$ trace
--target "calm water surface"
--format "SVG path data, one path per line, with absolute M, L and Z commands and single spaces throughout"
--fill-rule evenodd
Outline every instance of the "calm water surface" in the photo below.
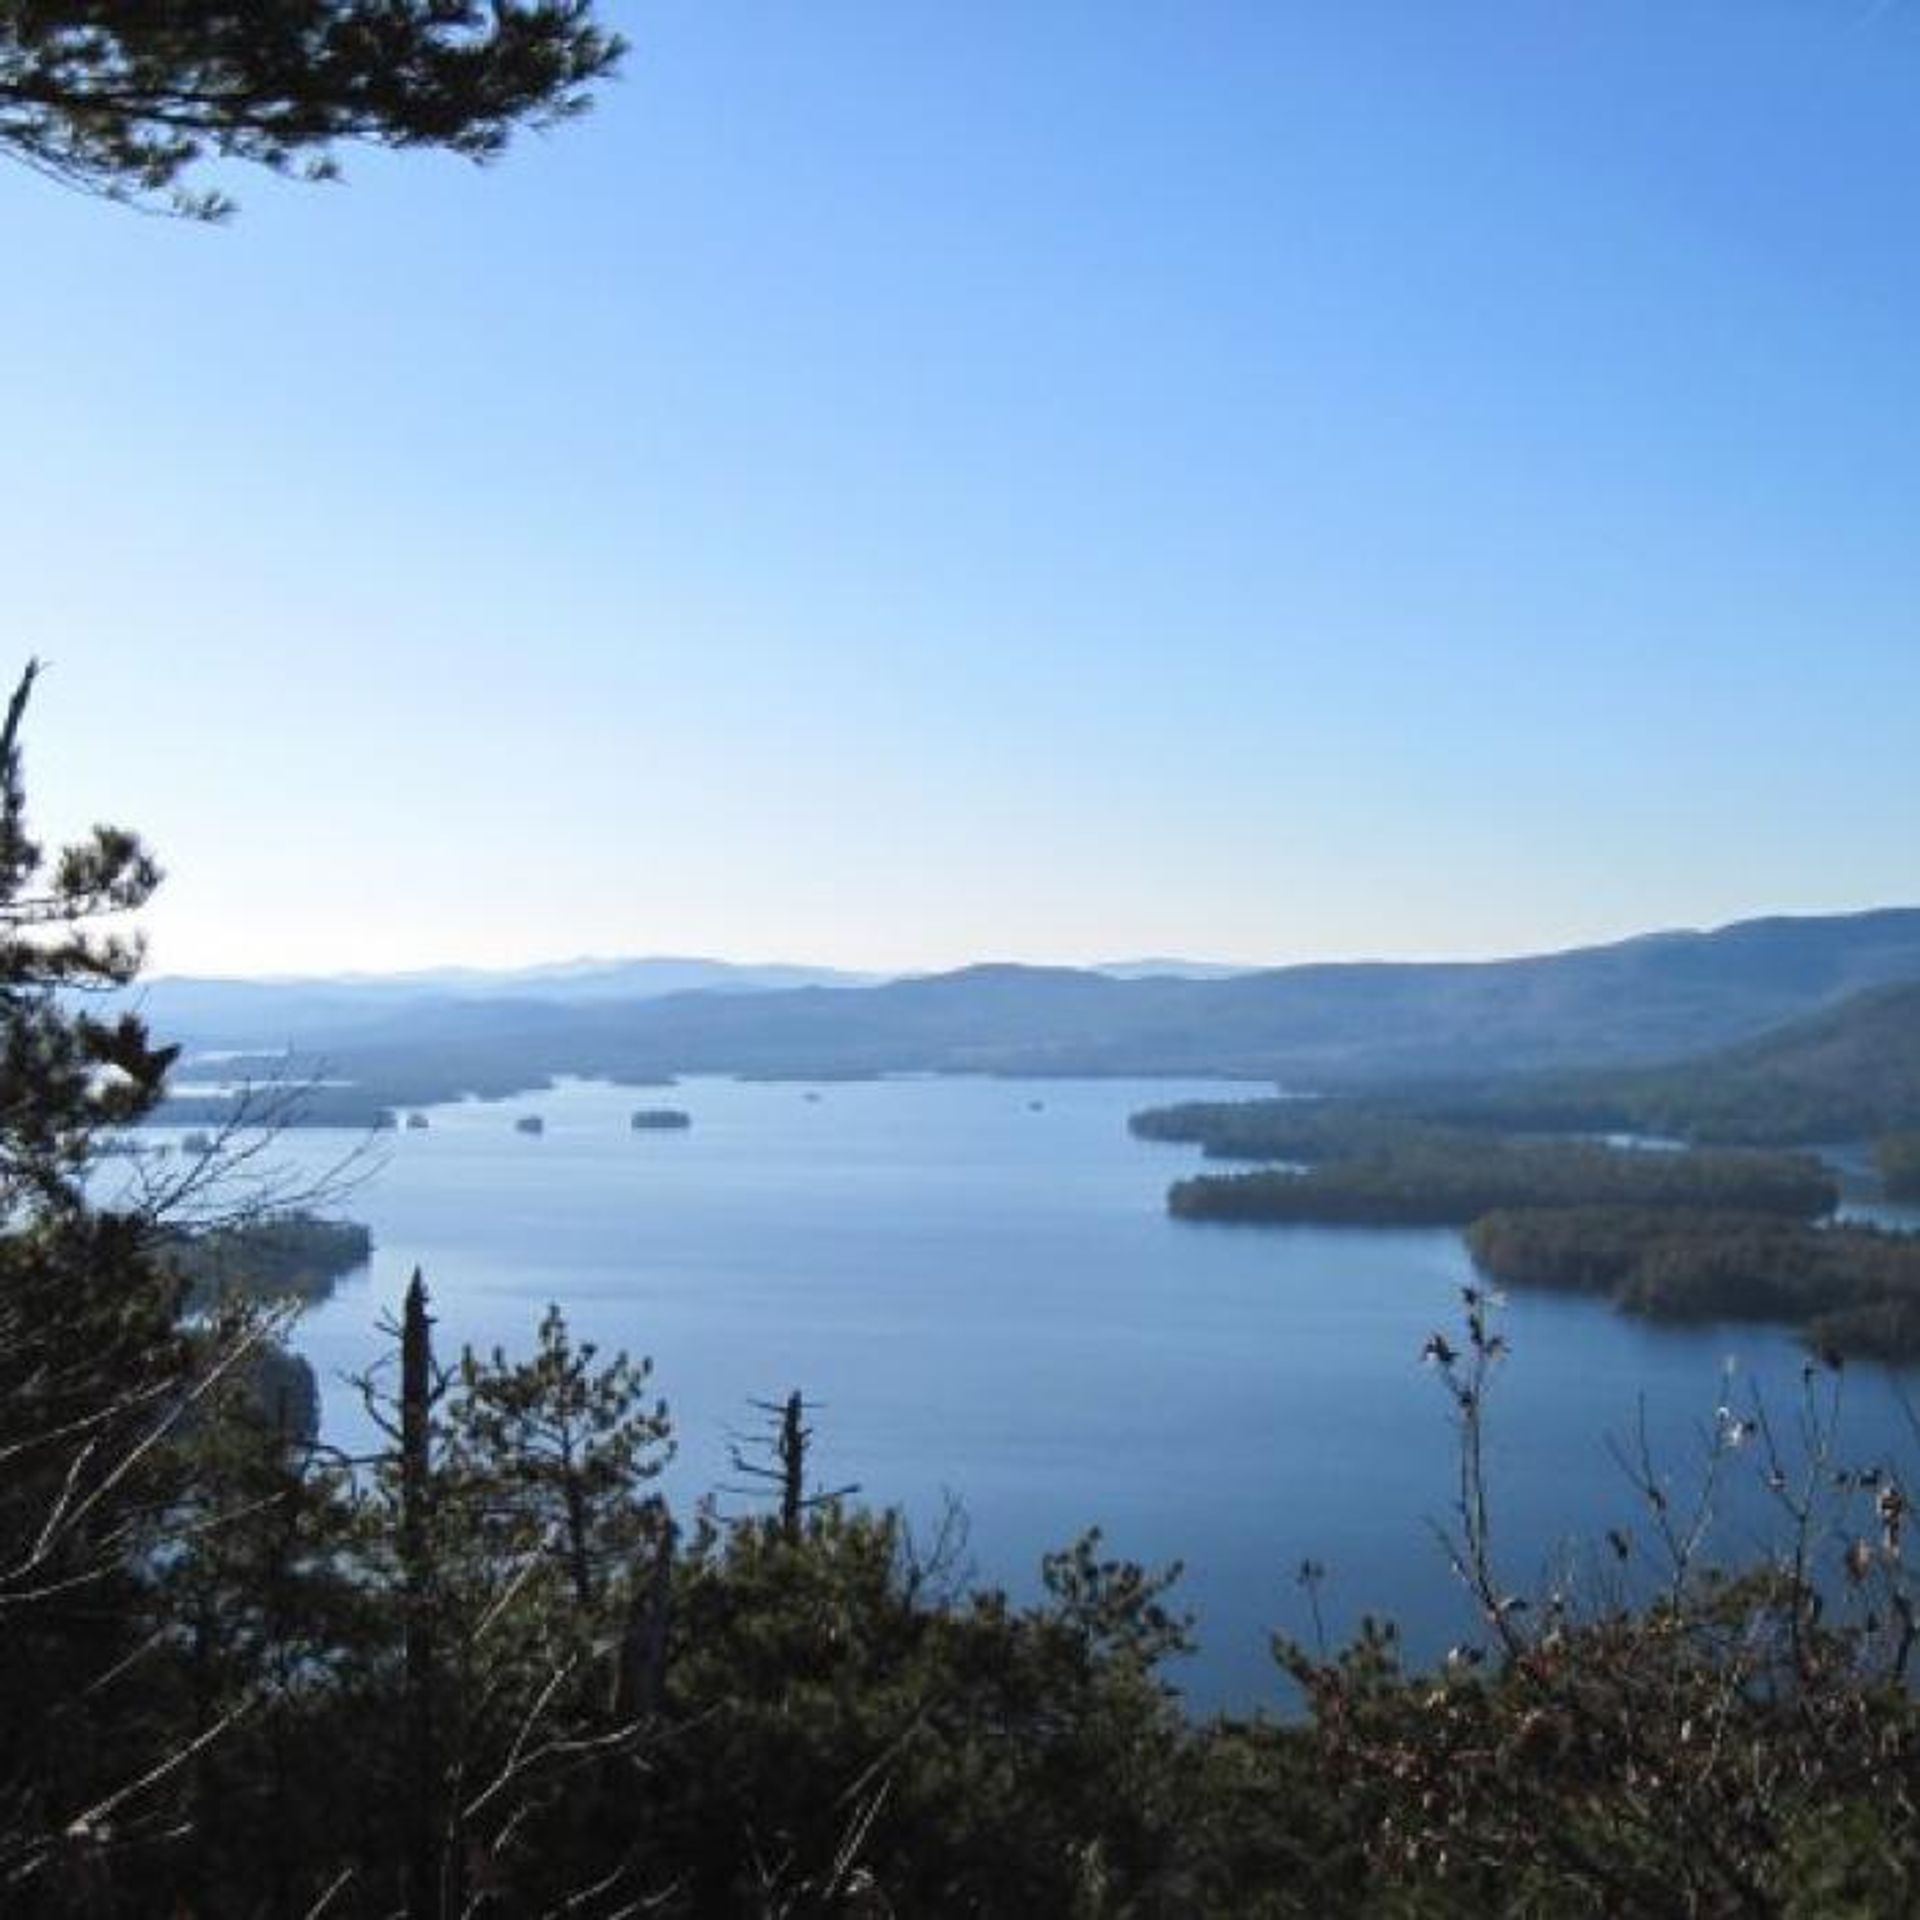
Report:
M 980 1576 L 1031 1593 L 1041 1552 L 1098 1523 L 1114 1551 L 1152 1562 L 1182 1559 L 1203 1651 L 1177 1675 L 1198 1706 L 1287 1705 L 1266 1639 L 1310 1628 L 1295 1570 L 1308 1556 L 1327 1567 L 1322 1604 L 1335 1634 L 1369 1611 L 1395 1614 L 1428 1652 L 1465 1626 L 1433 1529 L 1450 1516 L 1455 1464 L 1447 1404 L 1419 1351 L 1430 1330 L 1453 1326 L 1470 1267 L 1453 1232 L 1221 1227 L 1169 1221 L 1164 1188 L 1199 1162 L 1194 1149 L 1133 1140 L 1124 1121 L 1138 1107 L 1182 1098 L 1246 1096 L 1245 1086 L 1112 1081 L 1028 1083 L 944 1078 L 801 1087 L 700 1079 L 666 1092 L 574 1084 L 540 1096 L 432 1109 L 430 1129 L 382 1137 L 383 1165 L 343 1207 L 374 1228 L 374 1264 L 304 1322 L 298 1343 L 321 1372 L 329 1434 L 351 1445 L 367 1429 L 343 1374 L 366 1367 L 385 1347 L 376 1327 L 417 1263 L 431 1286 L 441 1346 L 526 1347 L 546 1302 L 561 1301 L 578 1336 L 653 1357 L 679 1436 L 670 1489 L 686 1501 L 728 1479 L 728 1437 L 751 1420 L 747 1402 L 800 1387 L 820 1402 L 818 1472 L 930 1525 L 949 1489 L 971 1515 L 971 1554 Z M 1785 1415 L 1800 1393 L 1802 1356 L 1787 1336 L 1754 1328 L 1650 1329 L 1592 1301 L 1520 1295 L 1501 1314 L 1514 1351 L 1494 1409 L 1492 1457 L 1501 1545 L 1515 1586 L 1533 1586 L 1559 1549 L 1641 1516 L 1606 1441 L 1633 1433 L 1643 1397 L 1656 1457 L 1682 1481 L 1697 1465 L 1716 1404 L 1760 1390 Z M 1888 1378 L 1856 1369 L 1845 1384 L 1854 1450 L 1912 1449 Z M 695 1124 L 683 1133 L 629 1131 L 628 1114 L 651 1103 L 687 1108 Z M 289 1135 L 282 1156 L 318 1165 L 340 1136 Z M 515 1133 L 513 1118 L 538 1112 L 544 1135 Z

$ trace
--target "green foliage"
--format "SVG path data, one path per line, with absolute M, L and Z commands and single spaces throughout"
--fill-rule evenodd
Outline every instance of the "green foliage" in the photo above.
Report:
M 168 1592 L 185 1633 L 171 1705 L 179 1723 L 220 1730 L 171 1803 L 190 1820 L 168 1852 L 121 1876 L 121 1898 L 192 1900 L 196 1911 L 301 1911 L 343 1873 L 380 1910 L 459 1913 L 475 1900 L 517 1912 L 654 1910 L 671 1914 L 1199 1912 L 1200 1865 L 1189 1843 L 1202 1746 L 1158 1672 L 1187 1636 L 1164 1600 L 1170 1579 L 1103 1554 L 1095 1534 L 1047 1561 L 1040 1600 L 1025 1608 L 956 1579 L 957 1535 L 917 1554 L 898 1515 L 814 1504 L 794 1536 L 776 1518 L 702 1519 L 683 1552 L 649 1486 L 668 1445 L 664 1409 L 646 1398 L 646 1369 L 575 1346 L 556 1311 L 527 1363 L 466 1356 L 452 1373 L 418 1370 L 424 1425 L 375 1395 L 396 1442 L 359 1485 L 260 1454 L 243 1422 L 204 1463 L 210 1500 L 256 1496 L 247 1522 L 210 1531 L 172 1570 Z M 429 1796 L 430 1892 L 414 1901 L 402 1871 Z M 302 1804 L 277 1806 L 283 1780 Z M 406 1468 L 417 1434 L 423 1473 Z
M 113 6 L 97 0 L 14 0 L 0 7 L 0 151 L 69 185 L 206 219 L 231 210 L 224 194 L 189 184 L 206 162 L 234 160 L 312 179 L 333 177 L 341 143 L 444 148 L 482 161 L 502 151 L 517 126 L 547 124 L 582 110 L 589 85 L 612 71 L 623 48 L 595 22 L 589 0 L 281 0 L 246 7 L 201 0 Z
M 1794 1144 L 1855 1140 L 1920 1126 L 1920 986 L 1910 982 L 1876 988 L 1739 1044 L 1661 1066 L 1513 1079 L 1422 1105 L 1423 1110 L 1476 1125 L 1512 1128 L 1602 1127 L 1665 1134 L 1724 1144 Z
M 165 1641 L 142 1675 L 148 1710 L 189 1763 L 156 1783 L 144 1817 L 171 1834 L 164 1849 L 122 1849 L 107 1835 L 92 1868 L 97 1885 L 126 1911 L 168 1895 L 193 1912 L 223 1913 L 239 1887 L 255 1887 L 270 1911 L 298 1912 L 319 1896 L 341 1841 L 339 1800 L 313 1791 L 316 1775 L 363 1779 L 370 1748 L 356 1715 L 339 1711 L 356 1666 L 380 1640 L 379 1597 L 364 1579 L 364 1528 L 346 1473 L 291 1439 L 286 1426 L 262 1415 L 257 1394 L 237 1379 L 214 1400 L 199 1424 L 188 1493 L 176 1513 L 153 1607 Z
M 1920 1346 L 1908 1343 L 1920 1328 L 1920 1238 L 1857 1224 L 1821 1226 L 1742 1212 L 1576 1207 L 1496 1211 L 1468 1229 L 1468 1246 L 1480 1270 L 1503 1283 L 1607 1294 L 1628 1311 L 1675 1319 L 1764 1319 L 1802 1326 L 1816 1344 L 1876 1358 L 1913 1358 Z
M 1129 1130 L 1139 1138 L 1201 1145 L 1209 1158 L 1315 1164 L 1376 1154 L 1447 1136 L 1448 1130 L 1426 1121 L 1410 1110 L 1347 1100 L 1302 1098 L 1182 1103 L 1139 1111 L 1129 1118 Z
M 646 1402 L 652 1365 L 618 1354 L 601 1367 L 593 1343 L 574 1344 L 559 1307 L 550 1306 L 539 1327 L 534 1355 L 525 1362 L 511 1363 L 499 1348 L 484 1363 L 470 1350 L 462 1356 L 448 1416 L 448 1471 L 460 1485 L 484 1488 L 488 1523 L 510 1537 L 540 1542 L 563 1569 L 577 1604 L 587 1610 L 630 1573 L 633 1557 L 656 1540 L 660 1529 L 657 1511 L 639 1500 L 640 1489 L 658 1475 L 671 1455 L 670 1422 L 664 1401 Z
M 370 1232 L 362 1223 L 324 1219 L 306 1210 L 292 1209 L 200 1228 L 166 1228 L 153 1242 L 154 1254 L 189 1284 L 189 1303 L 198 1308 L 228 1295 L 255 1298 L 291 1297 L 311 1301 L 327 1298 L 338 1278 L 366 1266 L 373 1250 Z
M 150 1565 L 180 1487 L 174 1438 L 186 1399 L 206 1381 L 201 1353 L 176 1325 L 177 1284 L 145 1258 L 145 1221 L 89 1207 L 84 1183 L 105 1131 L 138 1118 L 158 1097 L 171 1052 L 151 1046 L 137 1018 L 101 1023 L 75 1005 L 86 990 L 124 985 L 138 966 L 139 944 L 116 930 L 117 917 L 143 902 L 158 871 L 133 836 L 108 827 L 50 858 L 28 830 L 19 732 L 37 671 L 30 665 L 13 693 L 0 734 L 0 1358 L 0 1727 L 0 1905 L 15 1904 L 9 1888 L 51 1884 L 74 1853 L 73 1829 L 151 1749 L 149 1723 L 101 1690 L 149 1631 Z
M 128 984 L 137 974 L 143 953 L 139 940 L 118 930 L 118 920 L 143 904 L 159 881 L 158 866 L 132 833 L 105 825 L 50 858 L 28 829 L 19 732 L 39 667 L 29 663 L 11 698 L 0 734 L 0 1218 L 17 1219 L 24 1208 L 67 1220 L 84 1213 L 82 1182 L 107 1130 L 135 1122 L 155 1106 L 174 1050 L 151 1047 L 142 1023 L 130 1014 L 108 1023 L 74 1009 L 73 997 Z
M 1479 1269 L 1504 1283 L 1606 1294 L 1625 1310 L 1668 1319 L 1773 1319 L 1800 1327 L 1811 1342 L 1846 1354 L 1900 1362 L 1920 1355 L 1920 1241 L 1870 1228 L 1809 1224 L 1837 1204 L 1838 1186 L 1812 1157 L 1774 1152 L 1628 1149 L 1583 1139 L 1517 1138 L 1412 1107 L 1325 1099 L 1185 1104 L 1136 1114 L 1130 1124 L 1142 1137 L 1202 1143 L 1210 1156 L 1308 1163 L 1233 1176 L 1202 1176 L 1175 1184 L 1168 1201 L 1176 1216 L 1204 1220 L 1385 1225 L 1463 1225 Z M 1920 1136 L 1897 1136 L 1881 1144 L 1882 1166 L 1899 1182 L 1904 1142 Z
M 1395 1137 L 1374 1149 L 1297 1172 L 1284 1170 L 1199 1176 L 1175 1183 L 1168 1198 L 1175 1216 L 1200 1220 L 1385 1225 L 1464 1225 L 1492 1209 L 1533 1206 L 1608 1205 L 1648 1208 L 1722 1208 L 1800 1217 L 1827 1212 L 1837 1201 L 1837 1187 L 1810 1156 L 1722 1151 L 1654 1152 L 1576 1140 L 1518 1140 L 1468 1132 L 1418 1131 Z
M 1129 1131 L 1138 1138 L 1199 1145 L 1207 1158 L 1316 1165 L 1373 1155 L 1430 1141 L 1450 1139 L 1458 1129 L 1434 1121 L 1412 1104 L 1318 1095 L 1235 1100 L 1183 1102 L 1136 1111 L 1128 1120 Z
M 1019 1609 L 998 1592 L 943 1593 L 937 1572 L 908 1553 L 899 1517 L 827 1507 L 816 1510 L 795 1542 L 771 1519 L 705 1527 L 688 1556 L 676 1602 L 671 1711 L 685 1730 L 671 1741 L 655 1815 L 688 1882 L 688 1912 L 838 1911 L 864 1887 L 899 1914 L 1179 1912 L 1190 1875 L 1184 1841 L 1196 1740 L 1156 1673 L 1159 1661 L 1185 1644 L 1183 1626 L 1161 1604 L 1167 1578 L 1100 1555 L 1097 1535 L 1048 1560 L 1041 1602 Z
M 158 1102 L 173 1050 L 151 1045 L 137 1017 L 101 1021 L 87 1011 L 87 994 L 129 982 L 141 952 L 120 921 L 148 898 L 159 872 L 134 835 L 106 826 L 54 856 L 36 842 L 27 823 L 19 734 L 36 673 L 30 666 L 13 694 L 0 735 L 0 1471 L 0 1869 L 0 1905 L 10 1912 L 152 1910 L 153 1882 L 123 1901 L 124 1862 L 173 1843 L 211 1776 L 216 1748 L 269 1707 L 266 1652 L 302 1646 L 285 1594 L 265 1570 L 300 1560 L 308 1505 L 329 1506 L 326 1477 L 298 1469 L 285 1427 L 260 1411 L 311 1382 L 276 1365 L 269 1322 L 233 1311 L 185 1321 L 182 1277 L 155 1254 L 171 1234 L 143 1194 L 112 1208 L 95 1204 L 87 1183 L 114 1139 Z M 272 1513 L 282 1529 L 275 1554 L 250 1553 L 248 1523 Z

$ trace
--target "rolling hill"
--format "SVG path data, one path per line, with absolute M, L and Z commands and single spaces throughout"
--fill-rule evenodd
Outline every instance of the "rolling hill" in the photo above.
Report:
M 1920 982 L 1870 990 L 1749 1041 L 1662 1069 L 1594 1078 L 1588 1091 L 1630 1124 L 1649 1131 L 1723 1142 L 1827 1142 L 1859 1139 L 1920 1127 Z

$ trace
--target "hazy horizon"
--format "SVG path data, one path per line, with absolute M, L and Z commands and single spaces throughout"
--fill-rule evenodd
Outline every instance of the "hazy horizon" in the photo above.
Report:
M 1861 906 L 1802 912 L 1789 909 L 1737 915 L 1731 920 L 1629 929 L 1611 936 L 1482 952 L 1422 951 L 1378 952 L 1239 959 L 1199 951 L 1040 958 L 986 948 L 941 962 L 893 966 L 828 962 L 810 954 L 698 953 L 686 949 L 623 953 L 545 952 L 493 961 L 453 959 L 377 967 L 351 965 L 322 969 L 193 967 L 150 964 L 145 977 L 228 979 L 266 983 L 430 980 L 443 977 L 541 975 L 647 965 L 718 966 L 745 972 L 774 971 L 833 974 L 876 983 L 996 965 L 1093 971 L 1155 967 L 1255 972 L 1311 965 L 1473 964 L 1556 954 L 1662 937 L 1708 934 L 1753 920 L 1850 918 L 1920 909 L 1920 900 L 1890 900 Z

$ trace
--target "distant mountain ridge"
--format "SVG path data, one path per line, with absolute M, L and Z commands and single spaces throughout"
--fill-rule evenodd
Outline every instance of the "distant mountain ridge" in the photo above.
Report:
M 450 1003 L 535 1001 L 565 1005 L 607 1000 L 635 1002 L 679 993 L 783 991 L 805 986 L 860 987 L 886 976 L 786 963 L 737 963 L 702 957 L 649 956 L 623 959 L 585 958 L 506 969 L 452 967 L 385 973 L 250 977 L 158 976 L 142 985 L 135 998 L 155 1032 L 183 1035 L 193 1047 L 305 1046 L 384 1032 L 396 1022 Z
M 903 1070 L 1024 1074 L 1227 1075 L 1332 1089 L 1530 1072 L 1650 1065 L 1741 1042 L 1870 988 L 1920 980 L 1920 907 L 1841 916 L 1777 917 L 1502 961 L 1323 963 L 1209 977 L 990 964 L 870 985 L 712 986 L 651 996 L 556 991 L 551 975 L 499 996 L 413 986 L 398 1000 L 350 983 L 312 983 L 304 1007 L 270 984 L 155 983 L 147 1004 L 157 1029 L 200 1048 L 285 1047 L 325 1055 L 334 1073 L 411 1100 L 451 1090 L 537 1085 L 556 1072 L 645 1080 L 698 1071 L 810 1079 Z
M 137 998 L 156 1031 L 188 1033 L 201 1048 L 310 1042 L 321 1031 L 334 1035 L 386 1027 L 397 1010 L 412 1012 L 433 1001 L 549 1002 L 641 1001 L 694 992 L 758 993 L 799 989 L 868 987 L 911 976 L 792 963 L 744 963 L 697 956 L 646 956 L 631 958 L 586 957 L 503 969 L 457 966 L 389 972 L 358 971 L 310 975 L 228 976 L 160 975 L 142 985 Z M 1116 978 L 1227 978 L 1253 970 L 1243 966 L 1174 957 L 1102 962 L 1086 971 Z

